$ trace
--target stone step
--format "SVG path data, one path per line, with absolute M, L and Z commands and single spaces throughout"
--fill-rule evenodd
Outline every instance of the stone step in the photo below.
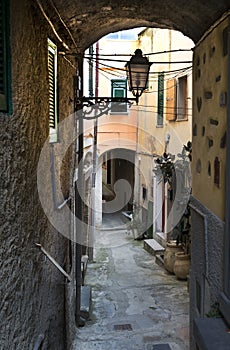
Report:
M 81 317 L 85 319 L 86 320 L 90 318 L 91 308 L 92 295 L 91 291 L 91 287 L 89 286 L 82 286 L 81 289 L 81 302 L 80 313 Z
M 147 239 L 145 240 L 144 241 L 144 249 L 150 253 L 155 256 L 155 255 L 159 254 L 164 253 L 165 248 L 161 245 L 154 239 Z

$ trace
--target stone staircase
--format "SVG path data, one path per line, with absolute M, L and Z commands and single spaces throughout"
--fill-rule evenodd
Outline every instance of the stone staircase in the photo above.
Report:
M 144 242 L 144 249 L 154 256 L 156 257 L 156 261 L 158 265 L 163 266 L 164 262 L 163 257 L 165 249 L 165 247 L 157 241 L 154 239 L 145 239 Z

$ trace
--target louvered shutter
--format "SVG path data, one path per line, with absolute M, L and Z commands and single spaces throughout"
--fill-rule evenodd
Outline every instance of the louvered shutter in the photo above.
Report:
M 171 79 L 167 81 L 166 86 L 166 120 L 171 121 L 175 120 L 176 118 L 176 90 L 177 84 L 176 79 Z
M 56 98 L 55 83 L 55 56 L 49 49 L 48 56 L 48 68 L 49 88 L 49 126 L 54 129 L 56 128 L 55 115 L 55 102 Z
M 58 122 L 57 117 L 57 48 L 55 44 L 50 40 L 48 38 L 48 70 L 49 92 L 49 116 L 50 138 L 50 142 L 56 142 L 58 141 L 57 126 Z
M 157 115 L 157 124 L 158 126 L 162 126 L 163 125 L 164 107 L 164 74 L 165 73 L 161 72 L 159 73 L 158 74 L 158 98 Z
M 5 20 L 6 20 L 5 2 L 2 0 L 0 0 L 0 110 L 3 111 L 7 111 L 7 69 L 6 50 L 6 24 Z
M 127 80 L 112 80 L 111 83 L 111 93 L 112 97 L 123 98 L 123 97 L 126 98 L 127 96 Z M 123 113 L 127 113 L 127 103 L 116 103 L 112 102 L 111 107 L 111 113 L 117 113 L 115 114 Z

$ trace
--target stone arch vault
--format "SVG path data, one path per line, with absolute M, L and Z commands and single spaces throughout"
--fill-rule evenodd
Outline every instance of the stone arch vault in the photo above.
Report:
M 197 0 L 192 0 L 188 1 L 182 0 L 164 0 L 160 1 L 152 0 L 119 0 L 115 1 L 107 0 L 54 0 L 50 1 L 42 0 L 37 0 L 40 7 L 46 14 L 50 21 L 62 36 L 62 40 L 66 43 L 69 48 L 82 52 L 91 44 L 110 32 L 141 26 L 167 28 L 178 30 L 190 38 L 196 43 L 205 32 L 229 7 L 229 1 L 225 0 L 207 0 L 203 1 Z

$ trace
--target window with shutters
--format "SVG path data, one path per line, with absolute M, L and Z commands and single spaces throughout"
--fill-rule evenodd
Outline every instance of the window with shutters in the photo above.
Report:
M 127 80 L 115 79 L 113 80 L 111 80 L 111 97 L 124 98 L 122 97 L 126 98 L 127 96 Z M 114 114 L 122 114 L 127 113 L 127 103 L 120 103 L 112 102 L 111 105 L 111 113 Z
M 166 81 L 166 120 L 171 121 L 177 120 L 176 119 L 176 102 L 177 94 L 176 96 L 177 87 L 177 83 L 176 79 L 171 79 Z
M 8 2 L 5 0 L 0 0 L 0 111 L 9 113 L 11 109 L 10 88 L 10 60 L 9 39 L 9 13 Z
M 188 118 L 188 111 L 187 100 L 188 96 L 187 87 L 187 75 L 186 75 L 176 79 L 171 79 L 166 82 L 166 120 L 171 121 L 176 121 L 187 120 Z
M 177 120 L 187 120 L 187 75 L 178 78 L 177 91 Z
M 57 47 L 52 41 L 48 39 L 48 70 L 49 92 L 49 118 L 50 138 L 50 142 L 57 142 L 58 140 L 58 130 L 57 103 Z
M 157 113 L 157 126 L 163 126 L 164 108 L 164 74 L 165 73 L 161 72 L 159 73 L 158 74 L 158 96 Z

